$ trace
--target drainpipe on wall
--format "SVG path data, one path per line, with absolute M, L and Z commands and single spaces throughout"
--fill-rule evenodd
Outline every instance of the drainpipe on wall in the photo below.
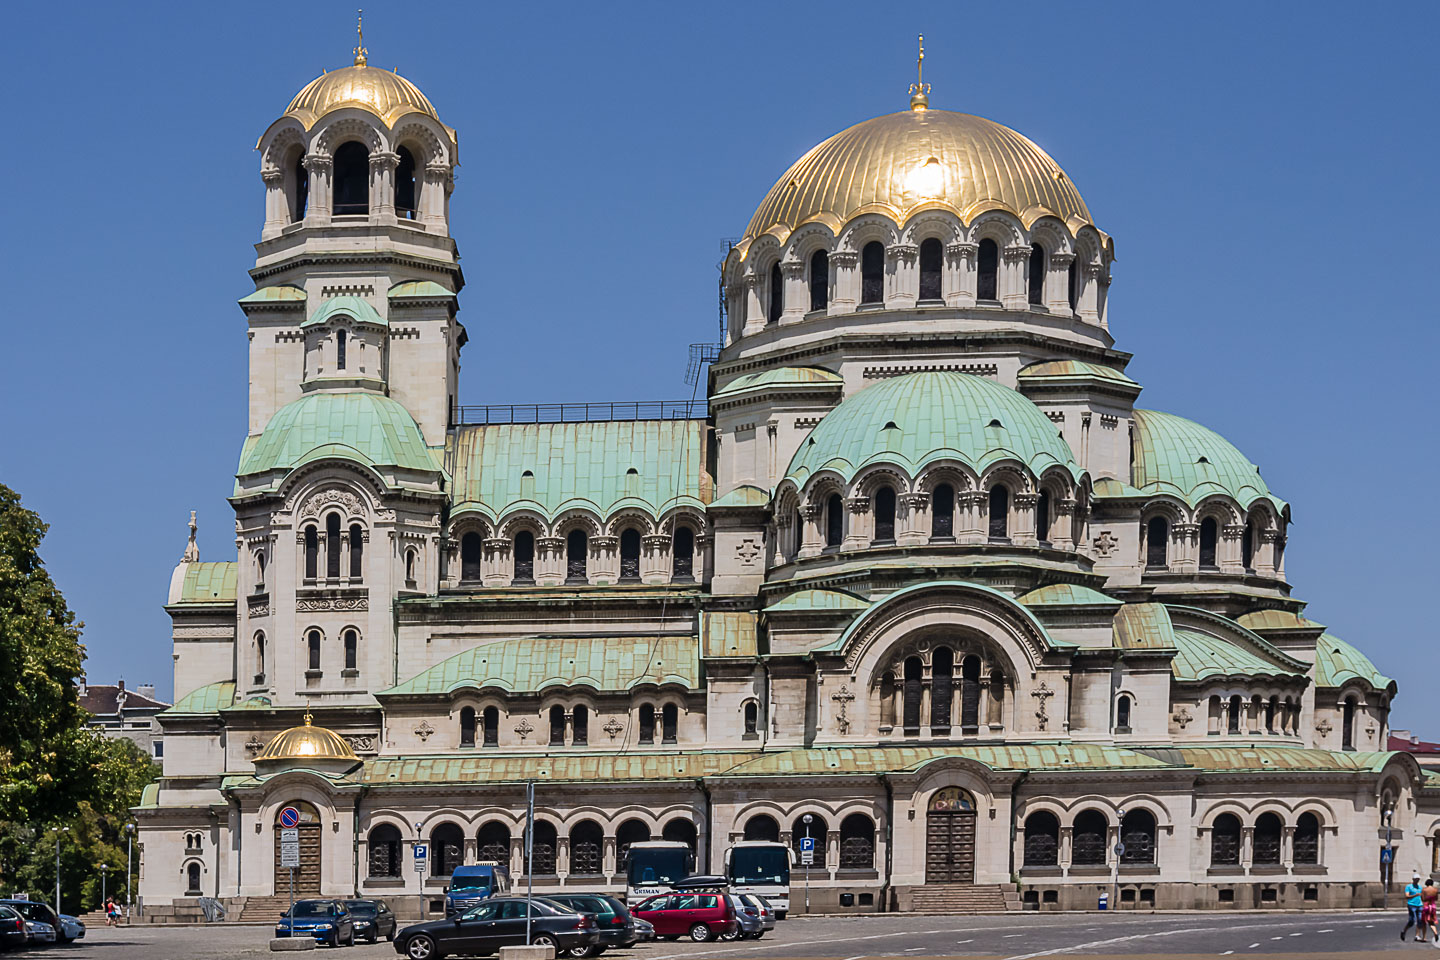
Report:
M 391 604 L 392 610 L 392 686 L 399 685 L 398 672 L 399 647 L 398 626 L 399 617 L 398 610 L 398 598 L 392 598 Z
M 352 824 L 353 864 L 352 871 L 354 896 L 357 900 L 360 896 L 359 885 L 359 866 L 358 851 L 360 832 L 360 805 L 364 790 L 363 785 L 356 795 Z
M 705 870 L 697 870 L 698 873 L 711 873 L 711 857 L 713 838 L 713 802 L 710 790 L 705 782 L 704 778 L 696 778 L 696 785 L 705 797 L 705 811 L 706 833 L 704 848 Z
M 894 833 L 894 817 L 893 788 L 887 776 L 883 774 L 877 774 L 886 792 L 886 811 L 885 815 L 886 831 L 886 851 L 884 881 L 881 888 L 881 912 L 889 912 L 893 857 Z

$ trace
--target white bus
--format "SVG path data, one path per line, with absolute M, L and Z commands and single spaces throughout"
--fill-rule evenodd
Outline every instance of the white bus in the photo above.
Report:
M 725 853 L 725 871 L 733 893 L 758 895 L 767 900 L 775 911 L 778 919 L 784 919 L 788 913 L 790 894 L 790 877 L 793 855 L 788 846 L 780 842 L 761 840 L 736 842 Z
M 628 849 L 626 904 L 633 905 L 654 894 L 671 891 L 675 882 L 693 875 L 695 860 L 694 854 L 688 844 L 676 841 L 646 841 L 632 844 Z

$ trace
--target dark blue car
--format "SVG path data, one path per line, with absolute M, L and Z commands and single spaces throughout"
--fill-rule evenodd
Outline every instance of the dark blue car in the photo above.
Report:
M 354 922 L 343 901 L 327 899 L 309 899 L 296 901 L 292 911 L 287 911 L 277 924 L 275 934 L 276 938 L 295 937 L 309 937 L 331 946 L 352 946 L 355 939 Z

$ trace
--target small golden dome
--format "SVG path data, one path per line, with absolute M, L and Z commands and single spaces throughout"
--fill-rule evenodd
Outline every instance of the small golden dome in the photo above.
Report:
M 967 222 L 985 209 L 1006 209 L 1028 224 L 1044 215 L 1054 215 L 1075 229 L 1093 221 L 1076 187 L 1049 155 L 1022 134 L 987 119 L 962 113 L 930 109 L 922 88 L 911 110 L 866 120 L 818 144 L 788 169 L 763 200 L 745 232 L 748 240 L 772 230 L 782 239 L 809 221 L 823 221 L 834 231 L 859 213 L 882 212 L 899 224 L 923 207 L 948 209 Z
M 361 108 L 377 116 L 389 125 L 406 113 L 420 111 L 439 122 L 438 114 L 426 97 L 413 83 L 393 72 L 365 64 L 363 56 L 358 56 L 355 65 L 326 73 L 314 80 L 297 94 L 285 111 L 285 115 L 297 118 L 309 129 L 322 117 L 332 111 L 347 107 Z
M 329 729 L 313 726 L 308 711 L 303 725 L 290 728 L 275 736 L 255 758 L 257 762 L 280 760 L 306 761 L 311 760 L 345 760 L 359 763 L 359 759 L 345 740 Z

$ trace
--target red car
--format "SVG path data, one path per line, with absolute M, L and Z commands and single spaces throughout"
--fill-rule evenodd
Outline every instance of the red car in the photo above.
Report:
M 688 936 L 698 943 L 712 940 L 737 929 L 737 921 L 729 897 L 708 893 L 673 893 L 653 896 L 630 910 L 634 915 L 653 924 L 658 938 L 673 940 L 681 936 Z

